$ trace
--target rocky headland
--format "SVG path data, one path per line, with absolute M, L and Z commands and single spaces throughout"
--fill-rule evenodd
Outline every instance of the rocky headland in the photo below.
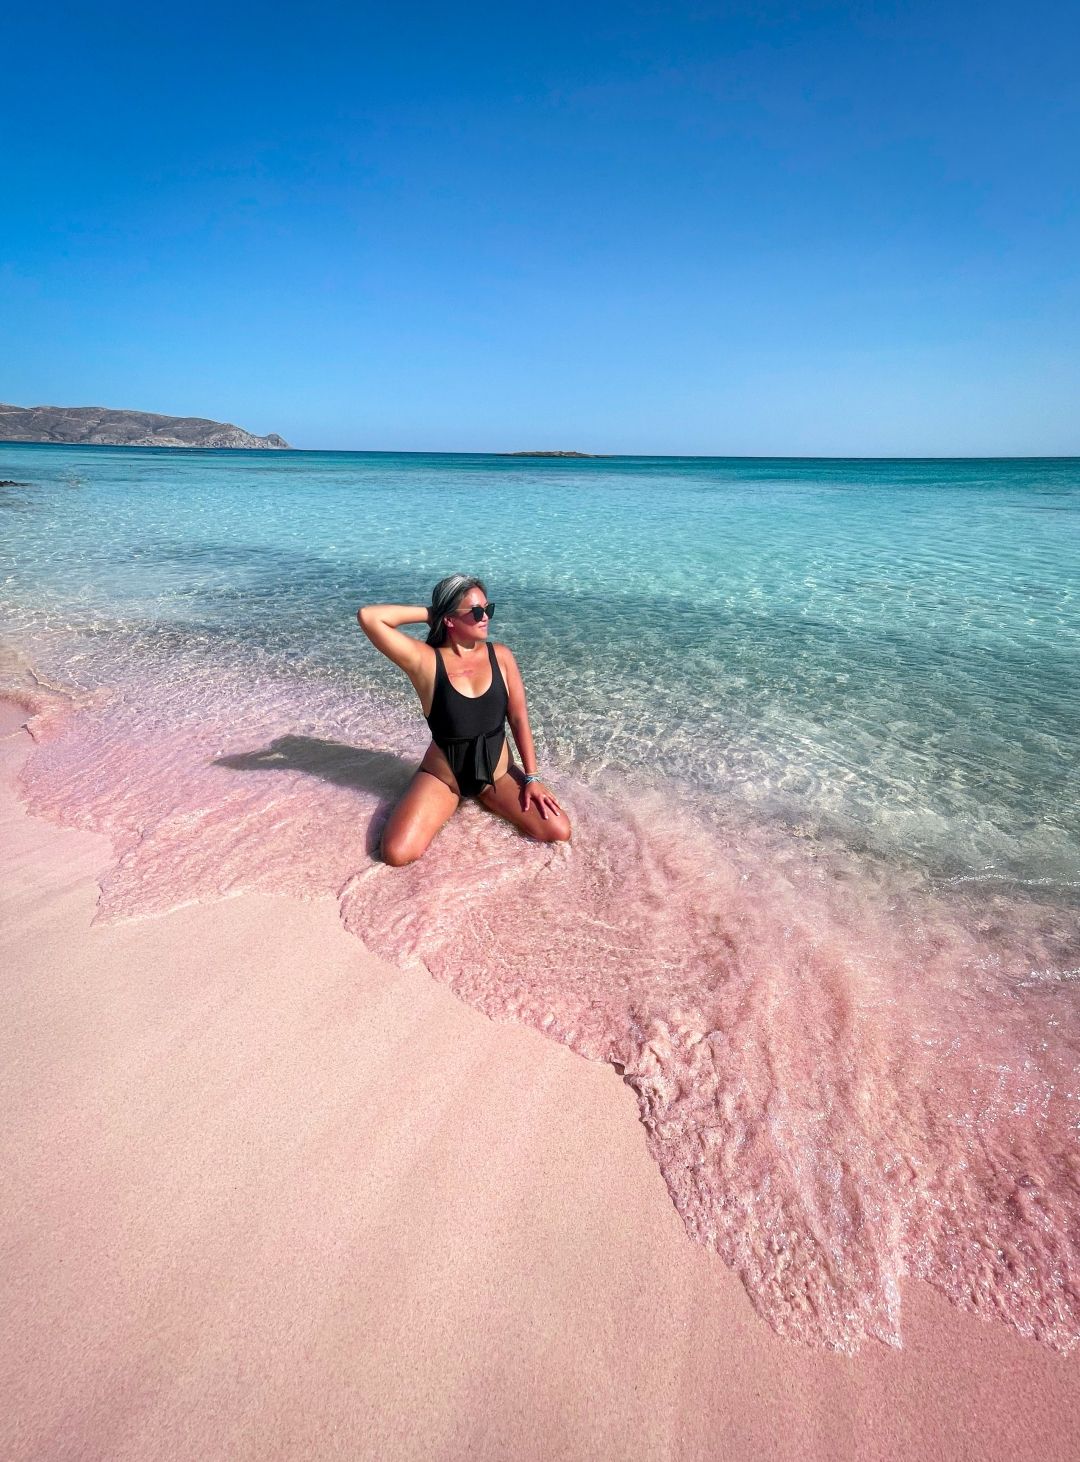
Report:
M 535 457 L 558 458 L 585 458 L 592 459 L 601 455 L 568 450 L 522 450 L 494 454 L 509 457 Z
M 102 407 L 62 407 L 50 406 L 22 407 L 0 404 L 0 442 L 51 443 L 147 447 L 289 449 L 289 444 L 276 433 L 259 437 L 234 425 L 201 418 L 181 417 Z

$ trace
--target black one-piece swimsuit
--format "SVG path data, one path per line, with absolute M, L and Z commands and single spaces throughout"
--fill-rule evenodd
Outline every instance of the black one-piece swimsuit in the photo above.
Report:
M 475 796 L 494 781 L 494 775 L 506 740 L 504 726 L 508 705 L 508 695 L 493 645 L 489 642 L 487 646 L 492 678 L 488 690 L 478 697 L 467 697 L 453 687 L 441 653 L 436 649 L 436 674 L 431 712 L 426 718 L 434 742 L 445 754 L 463 796 Z

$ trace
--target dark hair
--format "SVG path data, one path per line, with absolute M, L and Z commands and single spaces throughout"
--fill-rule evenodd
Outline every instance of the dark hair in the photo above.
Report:
M 453 573 L 438 582 L 432 592 L 429 613 L 429 631 L 426 644 L 437 647 L 445 643 L 447 636 L 445 616 L 454 613 L 465 594 L 473 588 L 479 588 L 487 597 L 487 590 L 481 579 Z

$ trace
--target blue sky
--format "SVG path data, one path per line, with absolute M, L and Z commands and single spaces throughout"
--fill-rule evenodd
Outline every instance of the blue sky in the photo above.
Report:
M 46 25 L 24 8 L 8 21 L 1 156 L 5 216 L 0 246 L 0 401 L 104 405 L 223 418 L 305 447 L 422 450 L 572 448 L 594 452 L 780 455 L 1080 454 L 1080 11 L 1060 4 L 617 4 L 330 6 L 51 7 Z

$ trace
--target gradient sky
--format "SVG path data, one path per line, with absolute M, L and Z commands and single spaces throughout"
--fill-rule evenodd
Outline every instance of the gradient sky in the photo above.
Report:
M 1059 3 L 761 4 L 328 5 L 51 6 L 42 22 L 25 5 L 5 19 L 0 268 L 0 400 L 17 404 L 101 404 L 229 420 L 304 447 L 434 450 L 571 448 L 596 452 L 779 455 L 1080 454 L 1080 10 Z

